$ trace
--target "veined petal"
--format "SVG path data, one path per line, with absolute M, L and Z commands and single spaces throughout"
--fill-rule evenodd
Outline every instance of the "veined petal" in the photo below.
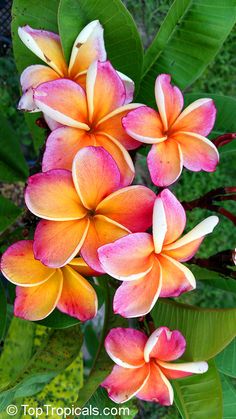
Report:
M 165 187 L 170 185 L 176 181 L 179 177 L 182 171 L 183 162 L 182 161 L 182 154 L 181 149 L 177 142 L 170 139 L 158 144 L 154 144 L 151 149 L 149 153 L 147 158 L 147 162 L 151 178 L 154 184 L 158 186 Z
M 168 406 L 173 404 L 174 394 L 172 387 L 170 383 L 161 370 L 155 362 L 150 362 L 150 374 L 148 379 L 146 383 L 138 393 L 136 393 L 136 397 L 142 400 L 152 402 L 156 402 L 162 405 Z
M 41 220 L 37 226 L 35 233 L 33 249 L 35 257 L 40 260 L 45 265 L 55 268 L 63 266 L 70 262 L 78 253 L 86 237 L 89 225 L 89 220 L 85 217 L 84 219 L 73 221 L 53 221 Z
M 106 351 L 112 360 L 118 365 L 125 368 L 138 368 L 144 365 L 145 363 L 143 355 L 145 345 L 147 340 L 147 336 L 143 332 L 130 328 L 124 328 L 118 327 L 111 330 L 108 334 L 105 340 L 105 347 Z
M 68 265 L 74 270 L 83 276 L 96 276 L 97 272 L 95 271 L 91 268 L 88 265 L 81 257 L 76 257 L 70 261 Z
M 87 131 L 90 129 L 87 123 L 87 103 L 85 93 L 82 87 L 73 81 L 66 79 L 60 79 L 52 81 L 40 85 L 34 89 L 34 100 L 38 108 L 43 112 L 54 120 L 64 125 L 79 128 Z
M 125 104 L 132 102 L 134 93 L 135 87 L 133 80 L 129 78 L 129 77 L 122 73 L 118 71 L 117 72 L 119 77 L 120 77 L 124 84 L 126 92 L 126 95 Z
M 94 147 L 90 146 L 82 149 L 77 153 L 73 161 L 72 172 L 74 184 L 77 191 L 84 206 L 89 209 L 95 210 L 100 201 L 120 187 L 120 173 L 117 164 L 108 152 L 103 147 Z
M 14 315 L 22 318 L 28 320 L 35 321 L 43 319 L 49 315 L 55 308 L 60 297 L 62 288 L 63 280 L 62 274 L 60 270 L 56 270 L 50 278 L 45 282 L 39 285 L 31 287 L 26 287 L 16 286 L 16 297 L 14 305 Z
M 145 106 L 140 106 L 140 107 L 128 113 L 127 116 L 123 117 L 122 122 L 123 126 L 126 131 L 126 133 L 136 140 L 148 144 L 153 144 L 163 142 L 167 137 L 164 133 L 162 122 L 158 113 L 153 109 L 149 107 Z
M 181 357 L 185 351 L 186 346 L 186 342 L 184 337 L 178 330 L 170 331 L 170 329 L 166 327 L 160 327 L 153 332 L 149 338 L 146 344 L 144 351 L 144 357 L 146 362 L 149 362 L 151 358 L 156 358 L 158 364 L 160 360 L 165 361 L 170 361 L 175 360 Z
M 156 260 L 153 265 L 152 269 L 146 275 L 141 278 L 137 280 L 129 281 L 124 281 L 120 287 L 116 291 L 113 302 L 113 309 L 115 313 L 117 313 L 126 318 L 130 318 L 143 316 L 150 312 L 157 300 L 159 296 L 162 284 L 161 272 L 159 264 L 157 260 Z
M 215 122 L 216 114 L 216 109 L 213 100 L 208 98 L 203 99 L 199 99 L 194 102 L 187 107 L 179 116 L 171 128 L 171 132 L 175 133 L 178 131 L 192 132 L 203 136 L 207 136 L 213 128 Z
M 33 249 L 33 241 L 29 240 L 23 240 L 13 244 L 6 250 L 2 256 L 1 261 L 1 270 L 4 276 L 11 282 L 17 285 L 29 287 L 33 286 L 38 285 L 46 281 L 50 276 L 54 274 L 55 270 L 48 267 L 44 265 L 39 261 L 34 258 Z
M 155 246 L 155 252 L 160 253 L 164 244 L 171 243 L 177 239 L 182 233 L 185 227 L 186 221 L 186 217 L 185 210 L 175 196 L 168 189 L 164 189 L 157 197 L 154 205 L 153 216 L 153 238 Z
M 49 136 L 46 143 L 46 148 L 43 157 L 42 165 L 42 169 L 44 172 L 53 169 L 63 169 L 72 170 L 72 165 L 74 157 L 81 148 L 93 145 L 95 145 L 95 141 L 94 136 L 89 134 L 83 130 L 75 128 L 69 127 L 60 127 L 62 128 L 55 129 Z
M 151 270 L 154 262 L 153 255 L 154 248 L 152 238 L 148 233 L 137 233 L 133 234 L 130 234 L 123 238 L 117 240 L 113 243 L 108 244 L 99 248 L 98 253 L 100 261 L 105 271 L 110 275 L 117 279 L 126 281 L 129 280 L 134 280 L 142 277 Z
M 120 183 L 120 187 L 124 187 L 130 185 L 132 182 L 134 177 L 135 171 L 134 165 L 132 160 L 129 154 L 119 141 L 107 134 L 103 133 L 104 134 L 96 134 L 94 135 L 96 142 L 96 146 L 102 146 L 107 151 L 108 151 L 115 161 L 119 169 L 121 178 Z
M 77 272 L 70 266 L 65 266 L 61 269 L 63 274 L 63 285 L 61 295 L 59 300 L 57 304 L 58 309 L 63 312 L 82 321 L 86 321 L 91 319 L 96 316 L 97 310 L 97 297 L 96 293 L 94 289 L 86 279 Z
M 74 43 L 71 54 L 69 66 L 69 74 L 71 78 L 76 78 L 81 73 L 86 71 L 94 60 L 106 61 L 106 52 L 104 42 L 103 33 L 104 31 L 102 26 L 98 20 L 94 20 L 84 27 L 77 37 Z
M 96 211 L 96 213 L 104 215 L 124 226 L 134 232 L 144 231 L 149 228 L 152 222 L 152 214 L 154 202 L 156 197 L 155 193 L 145 186 L 137 185 L 130 186 L 118 190 L 114 192 L 98 204 Z
M 29 49 L 37 56 L 46 63 L 52 68 L 62 77 L 67 74 L 67 66 L 64 57 L 62 49 L 59 35 L 49 31 L 34 29 L 27 25 L 18 28 L 18 33 L 21 40 L 26 46 Z
M 128 150 L 136 149 L 141 146 L 140 142 L 135 140 L 128 135 L 123 127 L 122 122 L 123 117 L 127 115 L 130 110 L 136 109 L 142 105 L 135 103 L 131 103 L 120 107 L 115 110 L 101 119 L 98 123 L 95 130 L 99 133 L 105 133 L 116 139 L 118 141 Z
M 90 219 L 90 224 L 87 236 L 81 249 L 81 254 L 90 267 L 98 272 L 103 273 L 104 271 L 99 260 L 98 255 L 98 248 L 108 243 L 114 242 L 116 240 L 128 234 L 129 230 L 108 218 L 100 215 L 96 215 Z
M 203 170 L 209 172 L 215 171 L 217 165 L 219 161 L 219 154 L 217 149 L 213 143 L 209 140 L 201 135 L 189 132 L 184 132 L 180 131 L 174 135 L 175 140 L 177 141 L 180 146 L 183 157 L 183 165 L 188 169 L 192 171 L 198 171 Z
M 109 61 L 104 62 L 94 61 L 90 66 L 87 73 L 86 86 L 89 114 L 89 120 L 94 123 L 98 122 L 100 119 L 125 103 L 126 95 L 125 87 L 122 81 L 115 70 L 112 66 Z
M 199 362 L 177 363 L 170 363 L 159 361 L 158 360 L 158 365 L 165 376 L 169 379 L 174 379 L 181 378 L 194 374 L 201 374 L 205 373 L 208 369 L 208 365 L 205 361 Z
M 201 243 L 206 235 L 211 233 L 216 225 L 217 225 L 220 219 L 216 216 L 210 216 L 201 222 L 196 226 L 189 232 L 178 240 L 163 247 L 163 255 L 166 254 L 182 262 L 184 262 L 192 258 L 197 251 Z
M 184 265 L 180 263 L 176 260 L 162 253 L 162 254 L 158 255 L 158 259 L 161 265 L 162 275 L 162 287 L 160 295 L 162 297 L 176 297 L 180 295 L 184 292 L 190 291 L 196 288 L 196 283 L 195 278 L 191 271 Z
M 124 368 L 120 366 L 115 365 L 110 375 L 102 382 L 101 386 L 106 389 L 111 400 L 117 403 L 123 403 L 131 399 L 136 393 L 142 389 L 148 379 L 150 369 L 149 364 L 145 364 L 145 365 L 139 368 Z
M 155 93 L 156 101 L 163 125 L 165 131 L 174 123 L 176 119 L 179 115 L 183 107 L 184 101 L 183 96 L 181 92 L 178 87 L 171 85 L 171 76 L 167 74 L 162 74 L 157 77 L 155 84 Z
M 87 210 L 83 206 L 80 200 L 73 183 L 71 172 L 59 169 L 57 170 L 53 170 L 43 173 L 39 173 L 30 177 L 28 180 L 28 185 L 25 194 L 25 201 L 27 206 L 31 212 L 40 217 L 49 220 L 63 221 L 83 218 L 87 214 Z

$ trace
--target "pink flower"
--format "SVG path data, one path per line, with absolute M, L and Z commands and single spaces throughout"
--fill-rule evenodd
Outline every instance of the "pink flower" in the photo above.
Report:
M 137 317 L 147 314 L 152 308 L 159 297 L 175 297 L 196 287 L 195 279 L 191 271 L 181 263 L 191 259 L 198 249 L 206 234 L 211 233 L 218 221 L 218 217 L 210 216 L 181 238 L 186 222 L 185 212 L 181 204 L 169 190 L 165 189 L 157 197 L 154 205 L 153 218 L 153 236 L 147 233 L 140 233 L 130 234 L 112 243 L 101 247 L 98 251 L 100 261 L 105 271 L 110 275 L 123 282 L 116 292 L 113 305 L 114 311 L 125 317 Z
M 153 144 L 148 156 L 147 161 L 151 177 L 154 184 L 164 187 L 174 183 L 179 177 L 182 171 L 183 166 L 192 171 L 198 171 L 203 170 L 209 172 L 214 171 L 219 160 L 219 155 L 217 150 L 213 143 L 209 141 L 206 137 L 212 129 L 215 121 L 216 111 L 213 100 L 208 98 L 204 99 L 200 99 L 194 102 L 182 111 L 184 100 L 181 92 L 177 87 L 170 84 L 171 77 L 165 73 L 157 77 L 155 87 L 155 95 L 158 108 L 158 112 L 148 106 L 143 106 L 131 111 L 127 116 L 123 118 L 123 125 L 127 133 L 136 140 L 148 144 Z
M 105 347 L 108 354 L 116 364 L 113 369 L 110 375 L 103 381 L 102 386 L 107 389 L 109 397 L 116 403 L 123 403 L 135 396 L 139 399 L 152 402 L 156 402 L 163 405 L 172 405 L 174 396 L 173 390 L 169 379 L 173 379 L 185 377 L 194 374 L 202 374 L 208 370 L 208 364 L 204 362 L 172 363 L 170 362 L 181 357 L 185 350 L 186 344 L 185 339 L 179 331 L 171 331 L 166 327 L 160 327 L 152 333 L 149 339 L 143 332 L 129 328 L 117 328 L 110 331 L 105 341 Z

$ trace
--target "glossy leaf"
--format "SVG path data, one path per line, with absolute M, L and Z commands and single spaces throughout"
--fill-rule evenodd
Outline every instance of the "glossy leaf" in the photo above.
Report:
M 116 68 L 118 70 L 124 73 L 136 82 L 136 89 L 140 80 L 142 68 L 143 54 L 141 39 L 134 21 L 126 8 L 120 0 L 97 0 L 93 1 L 87 0 L 60 0 L 59 15 L 58 13 L 59 30 L 66 59 L 69 61 L 71 50 L 74 42 L 79 32 L 92 20 L 98 19 L 104 28 L 105 44 L 108 58 Z
M 0 197 L 0 233 L 1 233 L 9 227 L 19 216 L 22 212 L 22 210 L 5 197 L 1 196 Z
M 57 309 L 55 309 L 49 316 L 42 320 L 36 322 L 42 326 L 49 327 L 55 329 L 63 329 L 68 328 L 80 323 L 80 321 L 76 318 L 72 317 L 61 312 Z
M 233 384 L 231 380 L 223 374 L 220 375 L 221 379 L 223 395 L 223 414 L 222 419 L 233 419 L 235 418 L 236 406 L 236 388 Z
M 218 369 L 223 373 L 234 378 L 236 378 L 236 339 L 232 339 L 234 340 L 216 357 L 216 364 Z
M 222 419 L 222 395 L 221 384 L 219 374 L 214 364 L 214 361 L 210 361 L 208 372 L 201 375 L 197 375 L 179 380 L 173 380 L 172 383 L 175 394 L 175 403 L 183 419 L 198 419 L 207 418 Z
M 194 264 L 188 264 L 189 269 L 192 271 L 196 279 L 215 287 L 223 290 L 229 292 L 236 294 L 236 282 L 233 278 L 229 277 L 226 276 L 218 272 L 207 269 Z
M 152 311 L 152 315 L 156 327 L 165 325 L 172 329 L 178 329 L 185 336 L 187 343 L 186 351 L 184 355 L 184 359 L 198 361 L 207 360 L 213 357 L 225 348 L 232 340 L 236 335 L 236 309 L 210 309 L 200 308 L 163 299 L 159 300 Z
M 163 73 L 170 73 L 173 77 L 173 81 L 181 88 L 185 88 L 193 83 L 202 73 L 215 56 L 221 47 L 224 41 L 230 32 L 235 22 L 235 17 L 236 5 L 235 0 L 215 0 L 213 3 L 212 0 L 175 0 L 172 5 L 153 42 L 145 54 L 144 63 L 144 71 L 139 93 L 138 100 L 154 106 L 154 83 L 158 74 Z

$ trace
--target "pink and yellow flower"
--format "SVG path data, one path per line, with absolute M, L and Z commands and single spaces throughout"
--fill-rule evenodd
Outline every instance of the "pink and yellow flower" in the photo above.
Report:
M 124 83 L 110 63 L 95 61 L 88 69 L 86 81 L 86 91 L 79 85 L 69 79 L 61 79 L 42 84 L 34 90 L 34 99 L 39 109 L 46 115 L 65 126 L 53 131 L 48 138 L 42 164 L 43 171 L 54 169 L 71 169 L 73 159 L 78 150 L 86 146 L 102 146 L 113 156 L 122 174 L 122 180 L 123 186 L 130 184 L 134 176 L 134 167 L 130 156 L 126 149 L 137 148 L 140 144 L 127 135 L 121 124 L 122 117 L 126 115 L 129 110 L 137 108 L 138 104 L 126 104 L 127 94 Z
M 165 73 L 157 77 L 155 87 L 156 102 L 158 107 L 158 112 L 150 107 L 144 106 L 130 112 L 127 116 L 123 118 L 123 125 L 127 133 L 136 140 L 148 144 L 153 144 L 147 158 L 148 166 L 153 183 L 159 186 L 165 187 L 175 182 L 179 177 L 182 171 L 183 166 L 192 171 L 198 171 L 203 170 L 209 172 L 214 171 L 219 160 L 219 155 L 217 150 L 213 143 L 206 138 L 212 129 L 215 121 L 216 111 L 213 100 L 208 98 L 197 100 L 182 111 L 184 102 L 182 93 L 177 87 L 170 84 L 171 77 Z
M 110 331 L 105 341 L 105 347 L 107 352 L 110 357 L 116 364 L 111 373 L 101 385 L 107 389 L 109 397 L 116 403 L 123 403 L 135 396 L 140 399 L 145 401 L 156 402 L 160 404 L 169 406 L 173 403 L 174 393 L 169 379 L 175 379 L 185 377 L 194 374 L 201 374 L 207 371 L 208 365 L 205 361 L 199 362 L 175 363 L 170 362 L 181 357 L 185 350 L 186 344 L 185 340 L 181 333 L 177 330 L 171 331 L 166 327 L 160 327 L 152 333 L 149 339 L 143 332 L 129 328 L 115 328 Z
M 33 241 L 28 240 L 17 242 L 8 248 L 2 257 L 1 264 L 1 269 L 4 276 L 11 282 L 17 285 L 16 290 L 16 299 L 14 305 L 14 315 L 29 320 L 40 320 L 48 316 L 56 307 L 61 311 L 82 321 L 88 320 L 94 317 L 97 312 L 97 298 L 96 293 L 92 286 L 84 277 L 95 275 L 94 271 L 80 258 L 72 259 L 68 265 L 57 269 L 47 267 L 34 258 L 33 249 Z
M 100 261 L 105 271 L 110 275 L 123 282 L 116 292 L 113 304 L 114 311 L 127 318 L 145 315 L 150 311 L 159 297 L 175 297 L 196 287 L 194 275 L 186 266 L 181 263 L 190 260 L 198 249 L 205 236 L 210 233 L 218 222 L 218 217 L 214 216 L 208 217 L 189 232 L 180 238 L 186 223 L 186 217 L 184 209 L 178 200 L 169 190 L 165 189 L 158 196 L 155 201 L 153 215 L 153 236 L 147 233 L 136 233 L 128 235 L 112 243 L 101 247 L 98 251 Z
M 120 189 L 121 181 L 121 176 L 117 165 L 109 153 L 101 147 L 85 147 L 78 152 L 73 163 L 72 173 L 66 170 L 58 169 L 34 175 L 29 178 L 25 196 L 25 202 L 30 211 L 42 219 L 36 229 L 33 248 L 35 257 L 48 266 L 55 268 L 68 264 L 80 251 L 85 261 L 96 271 L 103 272 L 97 254 L 97 249 L 104 244 L 109 243 L 131 232 L 144 231 L 152 224 L 152 212 L 155 199 L 155 194 L 145 186 L 131 186 Z

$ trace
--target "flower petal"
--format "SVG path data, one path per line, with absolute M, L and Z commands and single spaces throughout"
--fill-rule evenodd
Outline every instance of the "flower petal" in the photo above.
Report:
M 24 240 L 16 242 L 12 245 L 6 250 L 2 256 L 1 263 L 1 270 L 4 276 L 11 282 L 17 285 L 24 286 L 28 287 L 38 285 L 45 282 L 55 271 L 54 269 L 50 269 L 34 258 L 33 249 L 33 241 L 29 240 Z
M 182 171 L 182 154 L 181 149 L 177 142 L 170 139 L 158 144 L 154 144 L 151 149 L 149 153 L 147 158 L 147 162 L 152 181 L 155 185 L 163 187 L 168 186 L 175 182 L 179 177 Z
M 213 100 L 208 98 L 203 99 L 199 99 L 195 101 L 186 108 L 184 110 L 177 119 L 171 128 L 171 132 L 174 133 L 178 131 L 192 132 L 203 136 L 207 136 L 213 128 L 215 122 L 216 114 L 216 109 Z
M 153 265 L 153 252 L 154 248 L 152 238 L 148 233 L 136 233 L 134 234 L 130 234 L 123 238 L 117 240 L 113 243 L 108 244 L 99 248 L 98 253 L 100 261 L 105 271 L 110 275 L 117 279 L 126 281 L 129 280 L 134 280 L 143 277 L 146 273 L 150 271 Z
M 109 196 L 99 203 L 96 210 L 97 213 L 104 215 L 124 226 L 134 232 L 144 231 L 149 228 L 152 222 L 152 214 L 154 202 L 156 197 L 155 193 L 145 186 L 137 185 L 130 186 L 118 190 L 109 195 Z
M 27 25 L 18 28 L 18 33 L 21 40 L 33 53 L 46 63 L 52 68 L 62 77 L 67 74 L 67 66 L 64 57 L 62 49 L 59 35 L 49 31 L 34 29 Z
M 75 78 L 79 76 L 80 73 L 86 72 L 89 67 L 93 61 L 97 60 L 106 61 L 106 52 L 104 42 L 103 33 L 104 31 L 102 26 L 98 20 L 94 20 L 84 27 L 77 37 L 74 43 L 71 54 L 69 66 L 69 74 L 71 78 Z
M 182 262 L 184 262 L 192 258 L 197 251 L 201 243 L 206 235 L 211 233 L 216 225 L 217 225 L 220 219 L 216 216 L 210 216 L 201 222 L 196 226 L 189 232 L 178 240 L 163 247 L 163 253 L 168 255 Z
M 180 295 L 184 292 L 190 291 L 196 288 L 196 282 L 194 276 L 190 270 L 184 265 L 180 263 L 174 259 L 162 253 L 161 255 L 158 255 L 158 259 L 161 265 L 162 275 L 162 289 L 160 295 L 162 297 L 176 297 Z
M 145 361 L 143 355 L 145 345 L 147 340 L 147 336 L 143 332 L 130 328 L 124 328 L 118 327 L 111 330 L 108 334 L 105 340 L 105 347 L 106 351 L 112 360 L 118 365 L 125 368 L 138 368 L 144 365 Z
M 170 383 L 155 362 L 150 362 L 150 374 L 148 379 L 146 383 L 138 393 L 136 393 L 136 397 L 142 400 L 152 402 L 156 402 L 162 405 L 168 406 L 173 404 L 174 393 L 172 387 Z
M 208 369 L 208 365 L 205 361 L 199 362 L 177 363 L 170 363 L 159 361 L 158 360 L 158 365 L 165 376 L 169 379 L 174 379 L 181 378 L 194 374 L 200 374 L 205 373 Z
M 126 92 L 126 95 L 125 104 L 132 102 L 134 94 L 135 86 L 133 80 L 129 78 L 129 77 L 122 73 L 118 71 L 117 72 L 119 77 L 120 77 L 124 84 Z
M 166 361 L 170 361 L 175 360 L 181 357 L 185 351 L 186 346 L 186 342 L 184 337 L 178 330 L 170 331 L 170 329 L 166 327 L 160 327 L 153 332 L 149 338 L 146 344 L 144 351 L 144 357 L 146 362 L 149 362 L 151 358 L 156 358 L 159 364 L 159 360 Z
M 100 119 L 125 103 L 126 93 L 124 85 L 121 79 L 115 70 L 112 66 L 109 61 L 104 62 L 94 61 L 90 66 L 87 73 L 86 86 L 89 114 L 89 120 L 94 123 L 98 122 Z
M 74 187 L 71 172 L 59 169 L 57 170 L 53 170 L 43 173 L 39 173 L 30 177 L 28 180 L 28 185 L 25 194 L 25 201 L 27 206 L 31 212 L 40 217 L 45 219 L 52 220 L 63 221 L 83 218 L 87 213 L 86 209 L 84 208 Z
M 104 273 L 103 267 L 102 267 L 98 257 L 98 248 L 108 243 L 114 242 L 116 240 L 128 234 L 129 230 L 108 218 L 100 215 L 96 215 L 90 219 L 90 224 L 87 236 L 81 249 L 81 253 L 83 257 L 90 267 L 100 273 Z
M 122 121 L 123 117 L 127 115 L 129 111 L 135 109 L 141 104 L 131 103 L 120 107 L 115 110 L 109 114 L 99 121 L 96 127 L 97 133 L 106 134 L 114 138 L 122 144 L 127 150 L 131 150 L 140 147 L 140 142 L 135 140 L 128 135 L 125 130 L 123 126 Z
M 72 173 L 75 187 L 79 195 L 84 206 L 89 209 L 95 210 L 100 201 L 120 187 L 120 173 L 117 164 L 109 153 L 102 147 L 91 147 L 86 147 L 80 150 L 76 155 L 73 162 Z
M 144 386 L 149 376 L 149 364 L 145 364 L 145 365 L 139 368 L 124 368 L 120 366 L 115 365 L 110 375 L 102 382 L 101 386 L 106 389 L 111 400 L 117 403 L 123 403 L 131 399 Z
M 52 276 L 45 282 L 39 285 L 31 287 L 26 287 L 16 286 L 16 297 L 14 305 L 14 315 L 22 318 L 28 320 L 35 321 L 43 319 L 49 315 L 55 308 L 60 297 L 62 288 L 63 280 L 62 274 L 60 270 L 56 270 Z
M 121 179 L 120 182 L 120 187 L 124 187 L 130 185 L 132 182 L 134 177 L 135 171 L 134 165 L 132 160 L 129 154 L 119 141 L 105 133 L 103 134 L 96 134 L 94 135 L 96 142 L 96 146 L 102 146 L 105 150 L 109 152 L 117 164 L 120 174 Z
M 87 123 L 87 105 L 85 93 L 81 86 L 71 80 L 65 79 L 57 79 L 59 80 L 50 81 L 46 83 L 43 83 L 34 89 L 34 100 L 38 108 L 52 119 L 64 125 L 83 129 L 87 131 L 90 129 Z
M 63 125 L 49 117 L 48 115 L 44 114 L 43 115 L 44 119 L 50 130 L 52 131 L 58 128 L 63 127 Z
M 185 132 L 179 131 L 174 137 L 177 142 L 180 145 L 183 157 L 183 165 L 188 169 L 192 171 L 198 171 L 203 170 L 209 172 L 215 171 L 217 165 L 219 161 L 219 154 L 214 144 L 209 140 L 201 135 L 189 132 Z
M 61 311 L 73 317 L 77 318 L 82 321 L 86 321 L 91 319 L 96 316 L 97 310 L 97 297 L 96 293 L 94 289 L 86 279 L 73 269 L 69 266 L 62 267 L 63 279 L 63 283 L 62 292 L 59 300 L 57 304 L 57 308 Z
M 163 125 L 165 132 L 171 126 L 179 115 L 183 107 L 184 102 L 182 94 L 178 87 L 171 85 L 171 76 L 167 74 L 162 74 L 157 77 L 155 84 L 155 93 L 156 101 Z
M 34 101 L 33 94 L 33 89 L 30 88 L 24 93 L 22 95 L 17 106 L 17 109 L 23 111 L 27 111 L 32 113 L 36 112 L 40 112 L 40 111 L 37 107 Z
M 42 167 L 42 171 L 47 171 L 53 169 L 65 169 L 72 170 L 72 163 L 75 156 L 80 149 L 87 146 L 95 145 L 95 140 L 93 136 L 82 130 L 76 128 L 68 127 L 60 127 L 62 128 L 55 129 L 49 136 L 46 143 L 46 148 L 43 156 Z
M 181 235 L 185 227 L 186 223 L 186 216 L 185 211 L 183 207 L 174 195 L 168 189 L 164 189 L 157 197 L 154 205 L 153 216 L 153 238 L 155 246 L 155 252 L 160 253 L 164 244 L 172 243 L 174 241 Z
M 41 220 L 37 226 L 35 233 L 33 250 L 34 249 L 35 258 L 38 259 L 45 265 L 56 268 L 60 267 L 70 262 L 78 253 L 86 237 L 89 225 L 89 220 L 85 218 L 84 219 L 73 221 L 53 221 Z
M 68 265 L 74 270 L 76 271 L 83 276 L 96 276 L 96 273 L 98 273 L 88 266 L 88 264 L 80 257 L 76 257 L 70 261 Z
M 130 318 L 143 316 L 150 312 L 157 300 L 159 296 L 162 284 L 160 267 L 158 261 L 155 261 L 151 270 L 151 271 L 141 278 L 137 280 L 129 281 L 124 281 L 120 287 L 117 290 L 114 297 L 113 305 L 113 309 L 115 313 L 117 313 L 126 318 Z
M 148 144 L 153 144 L 163 142 L 167 138 L 163 130 L 163 126 L 159 114 L 153 109 L 149 107 L 145 106 L 141 106 L 136 109 L 128 113 L 127 116 L 123 117 L 122 122 L 123 126 L 126 131 L 126 133 L 136 140 Z

